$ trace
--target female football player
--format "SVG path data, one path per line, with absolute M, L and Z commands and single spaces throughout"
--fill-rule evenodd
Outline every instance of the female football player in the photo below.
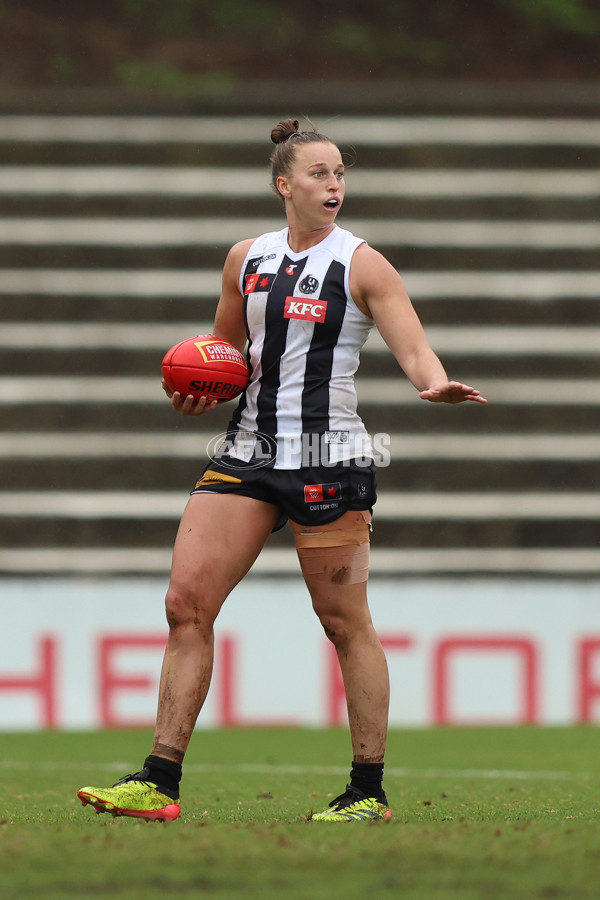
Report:
M 273 128 L 272 185 L 285 206 L 286 228 L 235 244 L 227 255 L 213 333 L 246 353 L 253 376 L 229 424 L 226 440 L 196 484 L 182 518 L 175 543 L 170 584 L 166 600 L 169 635 L 162 669 L 154 744 L 141 770 L 109 788 L 84 787 L 78 797 L 101 812 L 170 821 L 180 815 L 179 788 L 183 758 L 209 687 L 213 663 L 213 624 L 226 597 L 250 569 L 270 534 L 290 520 L 300 565 L 317 616 L 337 653 L 345 687 L 353 757 L 347 789 L 311 820 L 335 822 L 389 818 L 391 814 L 382 784 L 388 713 L 389 686 L 386 660 L 370 616 L 366 593 L 371 515 L 376 498 L 373 454 L 367 431 L 358 415 L 354 378 L 362 346 L 374 324 L 423 401 L 486 403 L 476 388 L 450 379 L 428 341 L 397 271 L 376 249 L 335 224 L 345 196 L 344 166 L 339 148 L 316 130 L 298 132 L 298 121 L 287 119 Z M 163 384 L 174 408 L 182 415 L 204 415 L 217 403 L 175 393 Z

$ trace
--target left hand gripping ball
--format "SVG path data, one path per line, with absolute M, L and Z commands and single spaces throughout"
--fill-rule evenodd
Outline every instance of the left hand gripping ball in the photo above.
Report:
M 162 360 L 162 372 L 165 382 L 184 397 L 191 395 L 196 398 L 205 397 L 209 400 L 224 402 L 236 398 L 247 386 L 250 379 L 250 370 L 244 357 L 233 345 L 212 335 L 199 335 L 180 342 L 168 351 Z

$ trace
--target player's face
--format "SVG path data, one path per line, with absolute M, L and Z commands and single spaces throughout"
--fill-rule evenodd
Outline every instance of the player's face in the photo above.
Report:
M 296 150 L 292 171 L 282 182 L 282 193 L 299 217 L 317 218 L 321 224 L 332 224 L 342 204 L 345 194 L 344 167 L 339 149 L 334 144 L 327 142 L 315 142 L 302 145 Z

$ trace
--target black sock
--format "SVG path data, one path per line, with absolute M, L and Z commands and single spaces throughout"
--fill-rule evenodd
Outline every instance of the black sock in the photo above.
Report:
M 149 771 L 148 780 L 156 785 L 160 788 L 165 788 L 171 792 L 175 792 L 178 797 L 179 785 L 182 775 L 182 766 L 179 764 L 165 758 L 153 755 L 149 755 L 144 762 L 144 768 Z
M 353 761 L 350 777 L 351 777 L 351 786 L 359 790 L 367 796 L 386 801 L 385 795 L 382 786 L 384 763 L 360 763 Z

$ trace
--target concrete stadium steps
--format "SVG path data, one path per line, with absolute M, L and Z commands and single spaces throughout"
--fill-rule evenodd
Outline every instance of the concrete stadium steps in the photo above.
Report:
M 103 375 L 106 371 L 135 376 L 144 375 L 159 377 L 162 356 L 171 344 L 164 344 L 161 348 L 133 349 L 118 348 L 99 350 L 92 349 L 56 350 L 46 347 L 31 349 L 24 348 L 3 350 L 0 371 L 10 374 L 24 370 L 27 376 L 42 375 L 59 368 L 86 377 Z M 444 349 L 434 342 L 433 329 L 428 329 L 432 334 L 432 341 L 443 358 L 447 370 L 467 382 L 474 379 L 494 378 L 500 370 L 507 377 L 529 379 L 531 374 L 531 362 L 524 351 L 490 353 L 483 349 L 465 350 Z M 564 364 L 560 366 L 565 378 L 599 377 L 600 373 L 600 359 L 590 350 L 585 350 L 585 344 L 580 355 L 572 358 L 563 353 Z M 401 377 L 395 358 L 365 355 L 360 370 L 360 377 L 384 376 L 388 378 Z M 537 377 L 555 378 L 557 361 L 561 354 L 553 354 L 551 349 L 538 348 L 530 355 L 535 356 Z M 194 329 L 180 334 L 186 337 L 209 331 Z
M 600 550 L 587 548 L 481 548 L 475 547 L 441 548 L 425 546 L 416 548 L 371 549 L 371 570 L 382 576 L 407 576 L 458 575 L 547 577 L 596 577 L 600 566 Z M 166 547 L 81 547 L 53 546 L 48 547 L 0 549 L 0 569 L 8 575 L 70 575 L 77 576 L 134 575 L 159 575 L 165 577 L 170 567 L 171 549 Z M 290 575 L 298 577 L 298 563 L 294 549 L 273 547 L 268 542 L 248 574 L 277 579 Z
M 0 304 L 3 324 L 63 324 L 68 328 L 81 322 L 101 324 L 117 335 L 120 326 L 135 323 L 151 325 L 185 323 L 194 320 L 201 324 L 212 321 L 218 293 L 218 281 L 206 272 L 151 270 L 124 271 L 104 270 L 3 270 L 0 282 Z M 434 285 L 432 291 L 425 293 L 418 289 L 420 273 L 404 272 L 404 279 L 420 317 L 427 328 L 446 325 L 454 327 L 459 323 L 481 323 L 485 326 L 540 327 L 597 327 L 599 303 L 595 295 L 598 276 L 596 272 L 522 272 L 514 272 L 505 282 L 503 272 L 480 272 L 472 281 L 465 272 L 430 273 L 426 280 Z M 162 283 L 168 284 L 172 280 L 173 292 L 163 291 Z M 438 286 L 447 288 L 446 296 L 442 296 Z M 201 292 L 206 283 L 209 292 L 205 297 Z M 547 296 L 545 291 L 553 286 L 555 292 Z M 191 293 L 195 284 L 199 290 L 195 296 Z
M 423 404 L 376 336 L 365 349 L 358 381 L 361 410 L 371 433 L 389 432 L 393 465 L 377 470 L 380 496 L 373 542 L 373 570 L 385 573 L 519 573 L 588 575 L 600 573 L 597 412 L 600 401 L 600 231 L 597 223 L 599 122 L 596 118 L 505 116 L 343 116 L 327 125 L 349 159 L 349 196 L 340 222 L 378 245 L 401 271 L 432 342 L 452 376 L 474 383 L 491 399 L 488 407 Z M 188 490 L 203 465 L 209 436 L 225 429 L 231 410 L 222 408 L 209 421 L 176 418 L 160 390 L 160 359 L 171 342 L 210 328 L 226 249 L 236 239 L 283 225 L 276 199 L 268 193 L 267 143 L 272 116 L 0 116 L 0 547 L 0 569 L 9 572 L 166 572 L 177 522 Z M 255 570 L 276 575 L 299 571 L 288 530 L 272 536 Z
M 214 216 L 252 217 L 272 215 L 278 204 L 269 186 L 265 168 L 151 166 L 138 164 L 127 166 L 30 166 L 0 165 L 0 188 L 4 215 L 44 217 L 51 198 L 54 216 L 87 216 L 109 218 L 113 216 L 171 216 L 175 217 Z M 538 169 L 428 169 L 397 170 L 397 161 L 394 168 L 348 169 L 346 175 L 349 190 L 344 209 L 347 216 L 397 218 L 400 198 L 403 218 L 510 219 L 515 218 L 596 220 L 596 200 L 600 190 L 600 174 L 593 168 L 556 169 L 545 171 Z
M 567 557 L 570 550 L 575 558 L 582 551 L 597 551 L 600 534 L 600 495 L 581 492 L 552 496 L 522 492 L 489 496 L 484 493 L 445 492 L 433 497 L 430 491 L 381 494 L 372 540 L 375 551 L 400 552 L 398 573 L 411 570 L 402 554 L 409 549 L 420 550 L 454 551 L 462 555 L 464 571 L 481 566 L 482 559 L 489 553 L 488 572 L 500 550 L 505 556 L 517 550 L 524 570 L 528 551 L 533 566 L 540 550 L 554 551 Z M 66 547 L 90 553 L 89 571 L 93 571 L 93 549 L 167 549 L 171 547 L 186 497 L 182 492 L 114 492 L 103 490 L 100 495 L 96 492 L 13 492 L 0 498 L 5 511 L 0 522 L 1 545 L 5 549 L 31 549 L 33 571 L 40 567 L 35 558 L 38 551 Z M 288 551 L 289 572 L 298 571 L 291 535 L 286 529 L 269 537 L 268 547 Z M 466 549 L 473 551 L 473 563 L 469 564 Z
M 420 148 L 421 165 L 441 148 L 470 148 L 472 152 L 516 148 L 568 150 L 598 147 L 600 140 L 600 124 L 596 118 L 598 107 L 587 117 L 484 115 L 367 115 L 322 116 L 321 121 L 327 122 L 327 135 L 343 149 L 371 148 L 380 153 L 387 149 L 397 154 L 407 149 Z M 54 146 L 98 150 L 103 147 L 131 147 L 139 150 L 165 148 L 170 155 L 187 147 L 199 154 L 206 150 L 222 154 L 226 148 L 260 151 L 272 128 L 273 115 L 132 115 L 130 110 L 128 115 L 3 115 L 0 140 L 4 146 L 48 148 Z
M 226 252 L 224 247 L 208 247 L 194 253 L 186 249 L 161 246 L 156 249 L 149 247 L 135 249 L 131 252 L 121 247 L 109 248 L 54 247 L 48 246 L 30 247 L 18 246 L 0 247 L 0 268 L 29 267 L 39 264 L 48 267 L 54 265 L 66 268 L 81 267 L 85 259 L 98 268 L 113 267 L 128 268 L 133 256 L 137 268 L 149 268 L 154 265 L 175 269 L 188 267 L 192 261 L 211 268 L 224 261 Z M 398 247 L 392 248 L 385 254 L 393 265 L 402 271 L 407 271 L 411 263 L 425 268 L 432 253 L 438 258 L 436 264 L 431 263 L 431 269 L 439 271 L 463 270 L 470 267 L 481 268 L 516 269 L 525 268 L 526 261 L 535 262 L 535 268 L 548 270 L 562 270 L 567 267 L 592 269 L 600 253 L 600 244 L 597 248 L 583 249 L 533 249 L 529 251 L 518 248 L 510 249 L 462 249 L 442 248 L 438 250 L 419 248 L 415 249 Z
M 56 371 L 66 371 L 86 377 L 104 375 L 109 372 L 135 376 L 159 376 L 162 357 L 166 349 L 184 336 L 211 332 L 212 319 L 179 323 L 66 322 L 4 323 L 0 337 L 0 373 L 10 377 L 13 372 L 21 371 L 28 376 Z M 479 325 L 449 326 L 431 325 L 427 329 L 429 339 L 443 357 L 449 371 L 465 373 L 463 377 L 494 378 L 500 367 L 505 377 L 531 378 L 531 359 L 535 357 L 536 377 L 555 377 L 557 359 L 561 362 L 562 378 L 596 377 L 600 372 L 600 328 L 580 326 L 545 326 L 541 315 L 540 326 L 491 326 Z M 378 333 L 374 331 L 363 350 L 359 379 L 376 375 L 390 379 L 399 376 L 399 366 Z
M 504 169 L 508 166 L 523 170 L 538 169 L 549 172 L 556 168 L 593 170 L 597 164 L 597 147 L 593 144 L 565 143 L 558 145 L 485 145 L 473 146 L 442 144 L 430 147 L 416 141 L 413 146 L 364 146 L 357 143 L 346 148 L 340 143 L 346 162 L 351 165 L 358 164 L 362 167 L 404 168 L 408 169 L 447 168 L 465 171 L 475 168 Z M 241 150 L 238 144 L 231 146 L 199 147 L 192 144 L 167 144 L 167 149 L 161 144 L 84 143 L 74 148 L 65 142 L 30 142 L 24 143 L 4 141 L 0 144 L 0 164 L 5 165 L 60 166 L 129 165 L 160 166 L 164 164 L 183 167 L 202 166 L 239 166 L 241 157 L 245 165 L 256 167 L 264 166 L 270 155 L 263 136 L 260 146 L 246 145 Z
M 0 432 L 0 482 L 12 491 L 28 491 L 32 485 L 32 469 L 43 470 L 43 484 L 55 490 L 88 490 L 92 485 L 95 489 L 153 491 L 159 487 L 184 493 L 190 490 L 208 460 L 206 449 L 212 436 L 203 436 L 197 440 L 196 452 L 183 456 L 166 448 L 151 455 L 142 451 L 136 455 L 123 456 L 118 451 L 120 435 L 109 432 L 96 438 L 101 451 L 95 457 L 81 452 L 74 434 L 70 453 L 28 454 L 26 446 L 5 454 L 3 450 L 6 436 Z M 419 458 L 402 456 L 395 448 L 396 442 L 392 445 L 393 468 L 378 468 L 377 478 L 379 491 L 385 494 L 400 486 L 406 490 L 444 492 L 450 482 L 454 490 L 490 495 L 495 493 L 504 494 L 507 484 L 513 491 L 529 491 L 534 485 L 536 491 L 553 493 L 559 515 L 561 493 L 585 490 L 595 483 L 597 474 L 597 458 L 581 458 L 581 452 L 576 445 L 577 459 L 499 458 L 490 451 L 487 458 L 449 458 L 430 451 Z M 156 439 L 155 434 L 141 434 L 139 443 L 152 444 Z M 37 439 L 52 446 L 47 436 L 38 434 Z M 23 436 L 22 446 L 27 443 L 26 432 Z M 442 441 L 447 437 L 443 433 L 437 439 Z
M 349 195 L 344 204 L 344 216 L 353 219 L 364 217 L 391 221 L 397 217 L 399 202 L 402 206 L 402 218 L 411 221 L 480 221 L 484 220 L 511 221 L 527 220 L 559 222 L 575 219 L 582 223 L 597 221 L 597 191 L 591 190 L 587 196 L 558 197 L 520 196 L 460 197 L 414 197 L 407 191 L 400 199 L 391 192 L 381 197 Z M 176 196 L 127 196 L 124 210 L 122 197 L 114 196 L 66 196 L 58 193 L 51 198 L 57 216 L 65 220 L 81 216 L 106 220 L 118 218 L 142 219 L 163 217 L 192 220 L 200 215 L 207 218 L 228 216 L 247 219 L 252 227 L 254 217 L 276 217 L 278 212 L 277 199 L 270 195 L 270 185 L 264 184 L 262 197 L 218 198 L 207 195 L 198 197 Z M 42 219 L 48 212 L 48 198 L 36 195 L 8 194 L 2 198 L 2 215 L 8 218 Z M 353 190 L 353 181 L 347 179 L 349 191 Z
M 551 494 L 541 491 L 471 491 L 457 490 L 421 491 L 388 490 L 378 499 L 378 521 L 381 526 L 390 522 L 394 527 L 399 523 L 413 524 L 427 522 L 467 524 L 509 522 L 547 522 L 553 529 L 561 521 L 590 522 L 593 528 L 599 527 L 600 493 L 581 491 L 562 491 Z M 142 518 L 157 521 L 178 521 L 186 500 L 179 490 L 159 489 L 147 491 L 139 490 L 58 490 L 42 495 L 38 490 L 20 491 L 4 491 L 0 493 L 4 513 L 16 521 L 34 515 L 44 518 L 71 521 L 123 521 L 130 524 Z
M 188 269 L 198 265 L 211 269 L 221 266 L 229 246 L 248 235 L 276 230 L 282 222 L 279 216 L 242 218 L 220 217 L 89 218 L 82 217 L 0 217 L 0 266 L 11 269 L 31 267 L 145 269 L 153 267 Z M 341 214 L 340 223 L 382 249 L 394 265 L 401 269 L 427 268 L 431 270 L 518 269 L 529 267 L 541 270 L 593 269 L 600 251 L 600 225 L 594 221 L 462 220 L 354 218 Z
M 371 432 L 392 434 L 401 428 L 410 432 L 431 433 L 441 436 L 458 429 L 470 435 L 514 433 L 557 433 L 557 420 L 562 433 L 586 436 L 595 433 L 599 400 L 599 384 L 595 379 L 486 380 L 480 382 L 482 391 L 491 399 L 486 408 L 467 403 L 458 407 L 428 404 L 421 402 L 412 387 L 400 378 L 389 381 L 378 379 L 357 381 L 358 392 L 363 401 L 360 406 L 365 423 Z M 174 415 L 161 390 L 159 377 L 147 378 L 123 377 L 96 379 L 64 375 L 59 377 L 8 377 L 1 379 L 2 405 L 7 411 L 0 424 L 5 431 L 30 430 L 33 423 L 37 429 L 50 431 L 54 428 L 76 430 L 133 430 L 151 433 L 154 429 L 174 428 Z M 211 420 L 219 433 L 226 426 L 230 413 L 218 411 Z M 197 427 L 194 419 L 176 420 L 176 427 L 192 431 Z

